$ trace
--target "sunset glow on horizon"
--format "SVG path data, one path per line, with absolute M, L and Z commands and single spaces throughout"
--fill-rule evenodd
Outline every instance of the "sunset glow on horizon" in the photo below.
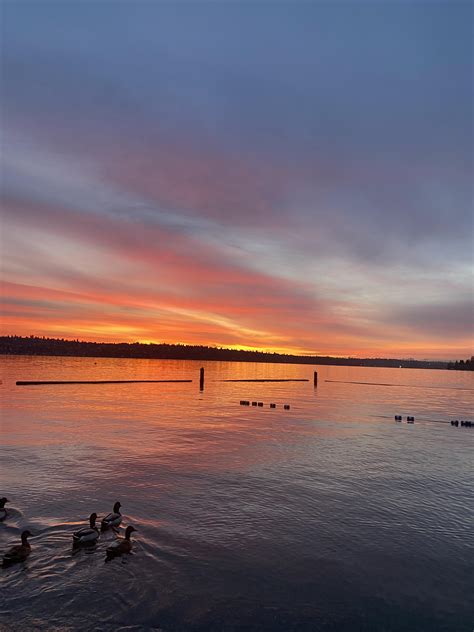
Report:
M 391 2 L 271 4 L 263 3 L 92 3 L 5 2 L 2 53 L 2 334 L 113 342 L 176 343 L 310 355 L 450 359 L 470 357 L 473 353 L 472 16 L 471 3 L 407 3 Z

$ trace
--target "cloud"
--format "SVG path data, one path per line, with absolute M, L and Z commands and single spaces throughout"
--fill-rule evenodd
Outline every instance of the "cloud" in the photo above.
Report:
M 290 12 L 283 5 L 267 10 L 264 5 L 191 7 L 182 16 L 166 5 L 142 5 L 132 13 L 124 5 L 111 12 L 102 3 L 64 8 L 43 3 L 42 7 L 9 4 L 3 68 L 5 140 L 2 171 L 4 200 L 2 273 L 6 280 L 5 311 L 9 330 L 36 328 L 89 336 L 212 342 L 216 344 L 246 344 L 331 353 L 447 353 L 444 341 L 449 339 L 453 352 L 469 346 L 465 296 L 472 288 L 472 109 L 469 10 L 462 7 L 386 5 L 353 8 L 348 5 L 300 5 Z
M 468 340 L 474 338 L 474 296 L 472 295 L 463 299 L 457 298 L 452 302 L 441 302 L 429 304 L 417 304 L 394 309 L 391 313 L 387 314 L 387 321 L 410 330 L 418 335 L 429 339 L 439 337 L 445 339 L 463 339 Z

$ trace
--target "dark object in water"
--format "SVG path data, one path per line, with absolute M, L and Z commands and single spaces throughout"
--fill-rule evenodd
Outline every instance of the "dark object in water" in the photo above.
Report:
M 120 502 L 117 501 L 114 505 L 113 512 L 104 517 L 101 522 L 101 531 L 104 531 L 110 528 L 118 527 L 122 521 L 122 516 L 119 510 L 121 506 Z
M 27 539 L 29 537 L 32 535 L 29 530 L 24 530 L 21 535 L 21 545 L 16 545 L 9 549 L 5 554 L 3 558 L 2 566 L 5 568 L 13 564 L 25 561 L 29 555 L 31 551 L 31 547 Z
M 252 401 L 252 406 L 257 406 L 257 402 L 256 401 Z
M 274 379 L 223 379 L 218 381 L 223 382 L 308 382 L 308 379 L 292 379 L 294 378 L 288 379 L 276 378 Z
M 191 383 L 193 380 L 90 380 L 84 381 L 17 381 L 16 385 L 20 386 L 25 385 L 57 385 L 92 384 L 112 384 L 145 383 Z
M 7 514 L 7 509 L 6 511 L 5 504 L 10 501 L 5 497 L 4 497 L 0 499 L 0 521 L 2 521 L 6 518 Z
M 132 543 L 130 539 L 131 533 L 137 530 L 132 526 L 128 526 L 126 530 L 124 539 L 117 540 L 109 546 L 106 550 L 106 557 L 105 562 L 109 561 L 116 557 L 126 554 L 130 553 L 132 549 Z
M 99 531 L 96 526 L 97 514 L 92 512 L 89 519 L 89 527 L 84 527 L 73 533 L 73 546 L 88 545 L 95 544 L 99 537 Z
M 395 415 L 395 419 L 397 422 L 401 422 L 402 420 L 402 416 L 400 415 Z
M 201 368 L 200 371 L 200 390 L 203 391 L 204 389 L 204 368 Z
M 263 402 L 258 402 L 257 404 L 259 407 L 263 407 L 264 403 L 263 405 Z
M 247 406 L 251 405 L 249 404 L 251 403 L 247 400 L 240 400 L 240 405 Z
M 413 416 L 407 416 L 407 423 L 414 423 L 415 419 Z
M 290 406 L 289 404 L 285 404 L 284 407 L 285 410 L 290 410 Z
M 276 408 L 276 404 L 274 403 L 270 403 L 270 408 Z

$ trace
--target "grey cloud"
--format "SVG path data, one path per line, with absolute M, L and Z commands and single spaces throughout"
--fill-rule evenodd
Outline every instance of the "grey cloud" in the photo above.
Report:
M 395 326 L 406 327 L 418 333 L 452 339 L 461 339 L 465 337 L 474 337 L 474 295 L 470 298 L 449 303 L 421 304 L 396 308 L 385 314 L 385 320 Z

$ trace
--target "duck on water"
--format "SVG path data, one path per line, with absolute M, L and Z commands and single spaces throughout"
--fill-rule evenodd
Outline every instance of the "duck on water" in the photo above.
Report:
M 125 533 L 125 539 L 119 539 L 112 543 L 106 550 L 106 557 L 105 561 L 108 562 L 114 558 L 122 555 L 131 553 L 132 547 L 132 542 L 130 538 L 132 532 L 137 530 L 132 526 L 127 526 Z
M 31 551 L 31 546 L 28 541 L 28 537 L 31 537 L 32 535 L 29 530 L 24 530 L 21 535 L 21 544 L 12 547 L 4 554 L 2 566 L 5 568 L 13 564 L 25 561 L 29 555 Z
M 4 497 L 0 499 L 0 521 L 2 521 L 6 518 L 7 514 L 7 509 L 6 511 L 5 504 L 10 501 L 5 497 Z
M 114 505 L 113 512 L 104 517 L 101 522 L 101 531 L 104 531 L 110 528 L 114 529 L 120 525 L 122 521 L 122 516 L 120 510 L 121 504 L 117 501 Z
M 84 527 L 73 533 L 73 546 L 76 547 L 83 545 L 91 545 L 96 543 L 99 537 L 99 531 L 96 525 L 97 515 L 95 512 L 90 515 L 89 522 L 89 527 Z

